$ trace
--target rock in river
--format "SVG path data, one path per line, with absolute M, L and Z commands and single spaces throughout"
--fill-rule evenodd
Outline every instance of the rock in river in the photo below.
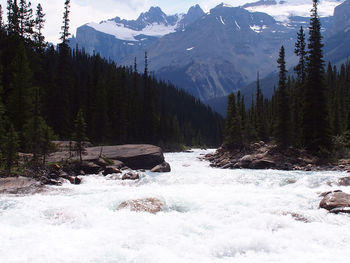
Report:
M 129 209 L 132 211 L 141 212 L 145 212 L 154 213 L 154 214 L 163 210 L 164 204 L 162 201 L 156 198 L 145 198 L 143 199 L 130 200 L 122 202 L 118 207 L 117 210 L 126 209 L 124 208 Z
M 171 171 L 171 167 L 170 167 L 169 163 L 168 163 L 164 161 L 162 164 L 158 165 L 151 169 L 151 172 L 156 172 L 160 173 L 169 172 Z
M 332 191 L 334 192 L 330 192 L 324 196 L 324 197 L 321 201 L 319 207 L 322 208 L 326 209 L 330 211 L 337 208 L 341 208 L 350 207 L 350 194 L 345 193 L 341 191 Z
M 32 194 L 40 192 L 44 189 L 42 183 L 31 178 L 25 177 L 20 177 L 22 176 L 18 177 L 14 177 L 0 178 L 0 193 L 7 194 Z
M 151 169 L 157 165 L 163 163 L 164 159 L 163 152 L 161 148 L 153 145 L 142 144 L 136 145 L 121 145 L 113 146 L 95 147 L 91 147 L 86 149 L 87 153 L 87 157 L 96 156 L 101 155 L 109 159 L 122 161 L 127 166 L 134 170 L 141 169 Z

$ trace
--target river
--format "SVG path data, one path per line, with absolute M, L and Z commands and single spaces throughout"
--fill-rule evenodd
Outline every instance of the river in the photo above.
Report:
M 139 181 L 119 181 L 95 175 L 84 177 L 81 185 L 66 184 L 61 187 L 51 187 L 49 192 L 28 196 L 0 196 L 0 263 L 25 262 L 58 262 L 62 263 L 67 262 L 164 263 L 249 262 L 253 263 L 272 262 L 318 262 L 348 262 L 350 255 L 350 216 L 329 214 L 326 210 L 318 209 L 320 198 L 318 193 L 334 189 L 340 189 L 349 193 L 350 187 L 330 187 L 328 182 L 334 182 L 345 174 L 334 172 L 291 172 L 267 170 L 226 170 L 211 168 L 208 162 L 200 161 L 197 157 L 211 151 L 195 150 L 191 153 L 169 153 L 164 156 L 171 165 L 173 172 L 161 174 L 144 173 Z M 156 214 L 125 210 L 115 211 L 119 204 L 126 200 L 147 197 L 157 197 L 166 203 L 165 211 Z M 292 215 L 297 215 L 302 221 L 297 220 Z

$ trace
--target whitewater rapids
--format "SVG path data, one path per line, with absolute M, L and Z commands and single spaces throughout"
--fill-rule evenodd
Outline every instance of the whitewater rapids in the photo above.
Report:
M 164 263 L 249 262 L 253 263 L 272 262 L 318 262 L 348 262 L 350 255 L 350 216 L 329 214 L 326 210 L 318 209 L 321 192 L 338 189 L 350 193 L 350 187 L 329 186 L 345 173 L 337 172 L 291 172 L 267 170 L 226 170 L 210 168 L 209 163 L 198 159 L 200 155 L 212 151 L 196 150 L 191 153 L 173 153 L 165 154 L 166 161 L 171 164 L 172 173 L 157 174 L 148 172 L 142 174 L 139 181 L 119 181 L 96 175 L 83 177 L 83 183 L 79 185 L 66 184 L 62 187 L 51 187 L 49 192 L 28 196 L 0 195 L 0 263 L 25 262 L 56 262 L 63 263 L 67 262 Z M 164 211 L 154 214 L 125 210 L 115 211 L 119 204 L 127 200 L 149 197 L 160 198 L 166 205 Z M 297 215 L 306 222 L 296 220 L 292 215 Z

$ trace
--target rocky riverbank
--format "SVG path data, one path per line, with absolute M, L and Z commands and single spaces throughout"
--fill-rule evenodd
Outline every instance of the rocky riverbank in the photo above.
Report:
M 139 144 L 141 145 L 124 145 L 112 146 L 90 147 L 86 148 L 82 157 L 83 161 L 79 162 L 79 157 L 64 149 L 53 153 L 47 158 L 47 165 L 26 166 L 23 176 L 14 175 L 8 176 L 4 175 L 0 180 L 0 193 L 11 194 L 31 194 L 44 191 L 46 185 L 53 185 L 60 186 L 65 183 L 78 184 L 82 182 L 84 176 L 90 174 L 99 174 L 102 176 L 112 176 L 117 180 L 138 180 L 141 173 L 145 170 L 150 170 L 153 172 L 170 172 L 171 169 L 169 164 L 165 162 L 162 148 L 152 145 Z
M 279 149 L 275 144 L 267 144 L 264 142 L 258 142 L 260 143 L 255 143 L 243 149 L 229 150 L 223 146 L 218 149 L 214 154 L 209 154 L 204 157 L 204 159 L 210 161 L 212 167 L 216 167 L 226 169 L 266 169 L 289 170 L 314 171 L 323 171 L 327 170 L 336 171 L 350 171 L 350 159 L 344 159 L 333 162 L 323 160 L 315 156 L 311 155 L 304 150 L 290 148 L 283 150 Z

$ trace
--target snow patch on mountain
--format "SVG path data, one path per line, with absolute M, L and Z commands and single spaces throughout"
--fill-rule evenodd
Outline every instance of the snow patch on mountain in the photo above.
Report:
M 290 16 L 295 16 L 310 17 L 310 11 L 312 8 L 312 1 L 298 0 L 289 1 L 277 1 L 277 5 L 264 5 L 250 6 L 244 9 L 253 12 L 261 12 L 266 13 L 274 17 L 278 21 L 283 22 L 288 20 Z M 320 2 L 318 8 L 318 12 L 321 17 L 325 17 L 333 15 L 334 8 L 345 1 L 343 0 L 324 0 Z
M 177 24 L 173 25 L 168 25 L 153 23 L 148 25 L 140 31 L 132 29 L 127 27 L 123 24 L 117 23 L 114 21 L 110 20 L 99 23 L 88 23 L 87 26 L 91 27 L 98 31 L 114 36 L 118 39 L 128 41 L 139 41 L 135 39 L 136 36 L 141 35 L 157 37 L 161 37 L 168 34 L 176 32 Z

